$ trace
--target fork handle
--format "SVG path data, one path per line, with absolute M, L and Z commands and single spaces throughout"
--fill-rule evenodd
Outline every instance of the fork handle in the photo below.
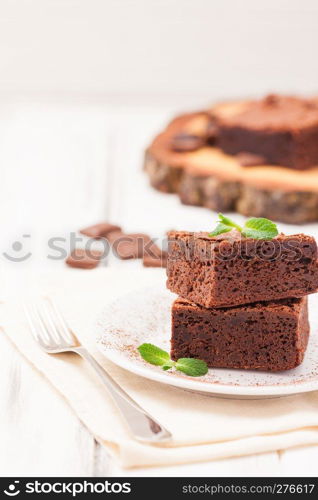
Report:
M 170 439 L 172 434 L 150 415 L 131 398 L 90 354 L 86 349 L 81 346 L 71 349 L 87 361 L 99 376 L 102 381 L 112 396 L 129 428 L 135 439 L 145 442 L 156 442 Z

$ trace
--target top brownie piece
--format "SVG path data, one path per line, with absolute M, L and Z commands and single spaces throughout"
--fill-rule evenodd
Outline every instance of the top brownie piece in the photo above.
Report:
M 293 97 L 270 95 L 260 101 L 249 101 L 238 103 L 234 103 L 232 107 L 228 105 L 223 109 L 221 105 L 214 113 L 218 129 L 218 145 L 225 153 L 234 154 L 245 152 L 253 153 L 264 158 L 263 164 L 276 164 L 297 169 L 304 169 L 318 165 L 318 101 L 314 99 L 308 99 Z
M 314 238 L 301 234 L 286 236 L 281 234 L 271 240 L 258 240 L 242 237 L 240 232 L 234 230 L 227 233 L 211 238 L 205 233 L 196 233 L 177 231 L 171 231 L 168 235 L 167 287 L 173 292 L 185 299 L 205 307 L 228 307 L 260 301 L 266 301 L 292 297 L 300 297 L 318 291 L 318 275 L 317 246 Z

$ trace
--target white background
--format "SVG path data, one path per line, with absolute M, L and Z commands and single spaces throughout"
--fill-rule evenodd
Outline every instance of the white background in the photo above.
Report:
M 209 229 L 215 218 L 208 210 L 180 205 L 176 197 L 163 195 L 150 189 L 141 168 L 144 146 L 175 111 L 201 107 L 217 99 L 262 94 L 269 91 L 318 93 L 318 3 L 314 0 L 103 0 L 0 0 L 0 237 L 1 296 L 8 287 L 14 290 L 15 280 L 5 280 L 7 269 L 16 273 L 63 264 L 47 261 L 47 240 L 51 235 L 64 236 L 84 225 L 106 218 L 121 224 L 128 231 L 142 230 L 158 237 L 170 228 Z M 0 334 L 0 475 L 87 475 L 124 474 L 98 446 L 65 404 L 37 375 Z M 316 473 L 317 447 L 159 470 L 128 471 L 132 474 L 209 475 L 302 475 Z M 31 251 L 33 256 L 24 263 L 14 264 L 3 257 L 2 251 L 16 255 L 11 246 L 16 240 L 24 243 L 23 251 Z M 301 229 L 318 236 L 316 223 Z M 124 263 L 129 274 L 129 266 L 140 266 L 139 262 Z M 24 241 L 23 234 L 31 234 L 30 240 Z
M 72 0 L 0 0 L 0 89 L 3 93 L 16 94 L 79 96 L 84 94 L 90 98 L 122 103 L 165 103 L 185 105 L 205 105 L 209 100 L 221 97 L 261 94 L 268 91 L 317 92 L 318 3 L 313 0 Z

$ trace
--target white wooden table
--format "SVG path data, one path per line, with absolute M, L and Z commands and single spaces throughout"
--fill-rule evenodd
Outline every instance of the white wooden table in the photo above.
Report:
M 1 234 L 0 279 L 1 287 L 12 286 L 3 280 L 7 267 L 21 273 L 27 269 L 63 266 L 63 262 L 56 263 L 47 259 L 47 239 L 52 236 L 65 236 L 83 226 L 105 219 L 121 224 L 127 232 L 141 231 L 160 237 L 170 228 L 200 229 L 213 227 L 215 217 L 208 210 L 182 206 L 175 196 L 162 195 L 151 189 L 141 169 L 143 149 L 151 137 L 175 111 L 161 108 L 113 108 L 103 105 L 48 103 L 14 103 L 0 102 L 0 220 Z M 220 476 L 317 475 L 318 447 L 308 447 L 253 456 L 183 466 L 122 470 L 95 441 L 58 394 L 47 385 L 12 346 L 7 339 L 0 334 L 0 475 L 68 476 L 142 475 Z M 3 256 L 3 252 L 20 257 L 24 251 L 32 251 L 32 257 L 24 262 L 14 264 Z M 24 245 L 21 251 L 11 249 L 14 241 L 21 241 Z M 140 262 L 116 262 L 111 265 L 138 266 Z M 310 225 L 308 232 L 317 232 L 317 225 Z

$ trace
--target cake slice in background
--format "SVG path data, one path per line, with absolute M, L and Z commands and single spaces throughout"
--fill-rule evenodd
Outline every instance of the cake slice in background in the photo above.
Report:
M 247 100 L 221 102 L 208 109 L 181 115 L 171 121 L 166 128 L 155 137 L 146 150 L 144 168 L 153 187 L 163 192 L 177 193 L 183 204 L 203 206 L 216 211 L 236 211 L 246 216 L 265 217 L 273 220 L 296 224 L 318 220 L 318 98 L 309 98 L 275 96 L 271 95 L 259 101 Z

